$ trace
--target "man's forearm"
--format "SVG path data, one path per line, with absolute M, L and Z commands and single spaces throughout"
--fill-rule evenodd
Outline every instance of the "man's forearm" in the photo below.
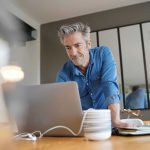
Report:
M 110 104 L 108 107 L 108 109 L 112 110 L 111 111 L 111 113 L 112 125 L 115 127 L 128 127 L 129 125 L 129 124 L 121 122 L 120 115 L 120 104 L 118 103 L 114 104 Z

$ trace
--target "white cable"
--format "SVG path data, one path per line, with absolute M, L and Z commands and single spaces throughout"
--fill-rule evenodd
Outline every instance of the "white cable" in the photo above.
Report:
M 68 130 L 73 136 L 77 136 L 81 133 L 83 125 L 85 119 L 87 114 L 91 109 L 88 109 L 84 114 L 84 116 L 83 116 L 81 124 L 78 132 L 76 133 L 69 128 L 68 127 L 59 125 L 57 126 L 52 127 L 42 133 L 40 132 L 42 131 L 36 131 L 32 133 L 22 133 L 18 135 L 15 136 L 16 139 L 20 139 L 23 140 L 21 139 L 30 140 L 36 141 L 36 137 L 37 138 L 35 134 L 38 133 L 39 133 L 39 134 L 38 138 L 42 138 L 45 134 L 51 131 L 56 129 L 61 128 Z
M 37 138 L 34 134 L 28 133 L 22 133 L 20 134 L 15 136 L 14 138 L 18 140 L 29 140 L 36 141 L 37 139 Z

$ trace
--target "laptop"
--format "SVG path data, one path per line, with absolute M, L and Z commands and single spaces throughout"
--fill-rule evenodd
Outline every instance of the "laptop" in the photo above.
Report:
M 44 132 L 50 128 L 57 126 L 65 126 L 69 128 L 75 133 L 79 131 L 82 120 L 83 115 L 81 106 L 79 93 L 77 83 L 75 82 L 62 82 L 60 83 L 54 83 L 37 85 L 25 86 L 17 86 L 14 88 L 4 88 L 4 96 L 11 118 L 15 119 L 16 124 L 18 129 L 18 134 L 21 133 L 26 132 L 31 133 L 35 131 L 39 131 Z M 70 132 L 65 129 L 59 128 L 57 129 L 56 129 L 46 133 L 45 136 L 73 136 Z M 79 136 L 83 136 L 83 131 L 79 135 Z

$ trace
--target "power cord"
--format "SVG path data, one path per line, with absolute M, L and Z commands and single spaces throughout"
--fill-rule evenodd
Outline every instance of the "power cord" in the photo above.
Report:
M 51 131 L 56 129 L 61 128 L 68 130 L 73 136 L 77 136 L 81 133 L 83 126 L 84 121 L 86 117 L 87 113 L 90 113 L 88 112 L 92 110 L 91 108 L 86 111 L 85 112 L 83 116 L 81 124 L 78 132 L 76 133 L 69 128 L 65 126 L 60 126 L 62 125 L 55 126 L 51 128 L 50 128 L 44 132 L 42 134 L 41 131 L 36 131 L 32 133 L 22 133 L 15 136 L 14 138 L 18 140 L 27 140 L 36 141 L 36 140 L 41 138 L 47 133 Z M 36 135 L 34 135 L 38 133 L 39 134 L 38 138 Z

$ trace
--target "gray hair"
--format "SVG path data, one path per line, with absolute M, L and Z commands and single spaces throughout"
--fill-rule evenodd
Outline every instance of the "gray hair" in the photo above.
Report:
M 90 34 L 91 29 L 90 28 L 89 26 L 84 24 L 80 22 L 79 22 L 77 23 L 76 23 L 68 25 L 62 25 L 59 30 L 58 32 L 58 36 L 60 40 L 60 41 L 63 45 L 63 40 L 65 36 L 69 35 L 76 32 L 81 32 L 86 42 L 88 41 Z

